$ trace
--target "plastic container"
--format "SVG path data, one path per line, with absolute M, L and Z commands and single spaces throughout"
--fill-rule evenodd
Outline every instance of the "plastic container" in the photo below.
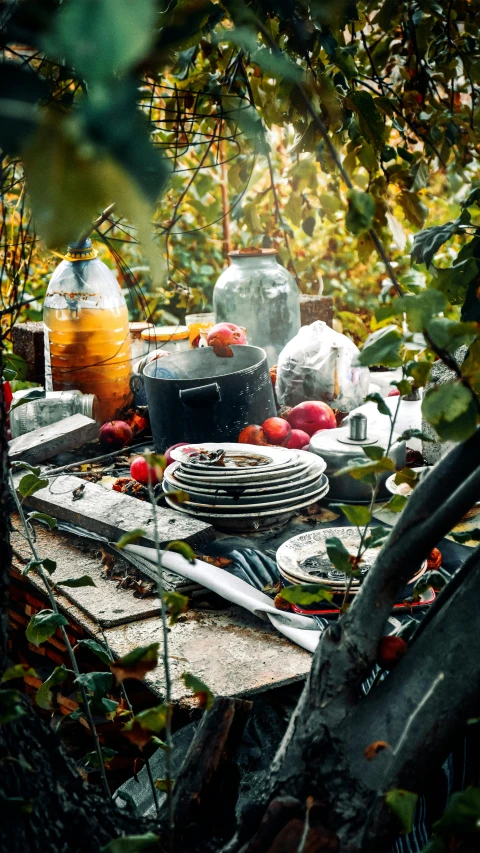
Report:
M 76 389 L 88 394 L 93 394 L 98 398 L 97 417 L 100 423 L 118 416 L 132 400 L 129 382 L 131 373 L 131 350 L 127 307 L 118 283 L 110 269 L 97 256 L 90 239 L 70 246 L 65 260 L 57 267 L 50 281 L 44 303 L 46 390 L 61 391 Z
M 51 391 L 43 392 L 44 396 L 36 398 L 13 409 L 10 413 L 10 427 L 12 439 L 38 428 L 47 426 L 75 414 L 79 413 L 91 418 L 96 418 L 98 401 L 93 394 L 83 394 L 77 390 L 68 391 Z M 13 396 L 13 403 L 17 402 L 23 396 L 29 393 L 31 389 L 26 391 L 16 392 Z
M 152 327 L 142 332 L 142 340 L 148 343 L 149 350 L 155 350 L 165 347 L 170 353 L 175 354 L 190 349 L 189 330 L 187 326 L 180 325 L 176 326 L 164 326 Z
M 297 334 L 300 328 L 300 296 L 294 277 L 276 261 L 276 251 L 272 249 L 230 251 L 231 264 L 221 275 L 214 288 L 213 302 L 216 322 L 228 322 L 235 323 L 246 328 L 249 345 L 261 347 L 266 351 L 270 368 L 277 364 L 279 354 L 287 343 Z

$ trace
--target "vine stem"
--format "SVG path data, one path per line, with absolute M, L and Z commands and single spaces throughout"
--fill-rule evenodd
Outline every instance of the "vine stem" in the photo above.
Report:
M 21 502 L 18 497 L 11 472 L 10 479 L 11 489 L 20 518 L 25 531 L 25 535 L 35 561 L 37 561 L 37 570 L 46 589 L 53 612 L 59 614 L 58 606 L 44 571 L 32 537 L 29 524 L 25 516 Z M 85 687 L 79 683 L 79 688 L 82 698 L 85 714 L 94 743 L 100 770 L 102 785 L 106 794 L 110 799 L 111 795 L 106 775 L 105 766 L 97 731 L 93 719 Z M 72 646 L 66 633 L 65 626 L 61 624 L 60 629 L 63 641 L 67 649 L 72 669 L 77 678 L 81 675 Z
M 163 650 L 162 654 L 165 678 L 165 694 L 167 707 L 166 724 L 165 728 L 167 749 L 166 754 L 166 779 L 169 831 L 169 851 L 173 853 L 174 845 L 174 821 L 172 787 L 172 751 L 173 747 L 171 721 L 172 704 L 171 699 L 171 681 L 168 654 L 168 633 L 167 614 L 165 602 L 165 593 L 163 581 L 163 567 L 158 528 L 158 522 L 156 514 L 156 504 L 151 475 L 151 468 L 147 455 L 148 473 L 148 491 L 152 509 L 154 528 L 154 539 L 157 556 L 157 578 L 158 592 L 161 598 L 162 604 L 161 612 L 163 643 Z

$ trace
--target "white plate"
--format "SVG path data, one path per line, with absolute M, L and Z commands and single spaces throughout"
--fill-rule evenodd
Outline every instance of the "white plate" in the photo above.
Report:
M 406 488 L 407 484 L 395 484 L 396 473 L 387 478 L 385 482 L 385 486 L 390 493 L 394 495 L 399 494 L 405 497 L 409 497 L 413 489 L 410 488 L 408 491 L 404 491 L 404 487 Z M 421 467 L 417 467 L 411 469 L 418 473 L 419 472 L 423 472 L 429 470 L 428 466 Z
M 324 473 L 327 465 L 322 458 L 309 454 L 309 459 L 300 461 L 296 467 L 285 466 L 281 472 L 268 472 L 245 475 L 233 475 L 220 480 L 215 477 L 210 477 L 207 472 L 200 472 L 195 476 L 180 463 L 176 462 L 166 468 L 164 474 L 168 481 L 172 482 L 171 477 L 175 476 L 176 485 L 180 485 L 186 489 L 190 486 L 201 491 L 205 490 L 215 492 L 219 489 L 227 491 L 245 487 L 245 493 L 251 492 L 256 493 L 259 488 L 276 490 L 281 491 L 288 484 L 307 483 L 311 479 Z
M 165 496 L 167 504 L 173 508 L 185 513 L 199 517 L 216 519 L 251 518 L 278 515 L 289 513 L 293 514 L 294 512 L 311 504 L 323 497 L 328 493 L 329 488 L 328 483 L 323 489 L 314 496 L 300 502 L 289 507 L 285 507 L 275 512 L 275 506 L 271 507 L 267 510 L 237 513 L 224 513 L 199 512 L 189 507 L 187 508 L 184 503 L 178 504 L 169 499 L 168 494 Z
M 253 511 L 260 511 L 269 507 L 271 512 L 278 508 L 282 509 L 286 506 L 293 504 L 301 500 L 306 502 L 310 497 L 313 503 L 320 492 L 321 494 L 328 485 L 328 478 L 323 474 L 319 479 L 319 481 L 313 485 L 306 495 L 298 496 L 291 496 L 281 499 L 275 498 L 275 501 L 268 501 L 260 503 L 254 502 L 244 504 L 226 503 L 228 504 L 217 503 L 213 504 L 209 503 L 201 503 L 194 500 L 187 500 L 182 502 L 182 506 L 191 507 L 199 512 L 206 510 L 209 511 L 214 509 L 220 511 L 231 512 L 237 514 L 237 510 L 245 512 L 249 509 Z M 168 491 L 163 490 L 168 496 Z M 220 496 L 219 501 L 223 500 Z
M 274 503 L 285 498 L 300 498 L 310 492 L 320 481 L 322 474 L 315 473 L 309 477 L 301 479 L 295 483 L 289 482 L 274 490 L 266 487 L 255 489 L 244 489 L 235 486 L 230 489 L 207 489 L 202 485 L 194 486 L 182 484 L 172 476 L 164 477 L 162 482 L 164 491 L 168 493 L 181 489 L 189 493 L 189 500 L 196 503 L 213 505 L 220 504 L 227 504 L 237 507 L 244 505 L 258 504 L 262 502 L 269 503 Z
M 225 442 L 221 443 L 217 442 L 213 443 L 206 442 L 202 444 L 193 444 L 177 448 L 170 453 L 173 460 L 181 462 L 186 466 L 197 470 L 218 472 L 220 474 L 259 471 L 266 468 L 270 470 L 281 467 L 286 464 L 295 461 L 297 451 L 273 446 L 259 446 L 246 444 Z M 189 455 L 192 449 L 210 452 L 224 451 L 229 455 L 244 457 L 254 456 L 266 459 L 267 462 L 257 467 L 253 466 L 246 468 L 242 466 L 216 467 L 206 462 L 191 462 Z

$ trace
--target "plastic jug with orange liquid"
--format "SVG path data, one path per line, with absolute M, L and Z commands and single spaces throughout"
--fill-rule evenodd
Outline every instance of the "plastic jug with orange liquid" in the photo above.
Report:
M 110 269 L 99 258 L 89 238 L 79 243 L 70 245 L 66 257 L 55 270 L 49 283 L 44 303 L 46 390 L 61 391 L 75 389 L 97 396 L 95 416 L 99 423 L 116 418 L 132 399 L 129 382 L 132 373 L 128 313 L 126 303 L 117 281 Z

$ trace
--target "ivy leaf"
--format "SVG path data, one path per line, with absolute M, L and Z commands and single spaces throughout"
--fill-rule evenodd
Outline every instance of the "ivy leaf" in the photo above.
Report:
M 442 441 L 461 441 L 467 439 L 475 432 L 477 420 L 477 412 L 473 397 L 469 389 L 456 382 L 448 382 L 429 389 L 426 393 L 422 402 L 422 414 L 425 420 L 433 426 Z
M 412 792 L 400 789 L 392 789 L 385 794 L 385 800 L 387 805 L 397 818 L 400 824 L 402 833 L 408 833 L 412 831 L 414 818 L 418 799 L 418 794 Z
M 186 612 L 188 608 L 189 598 L 177 592 L 168 592 L 163 595 L 163 601 L 169 612 L 169 623 L 172 627 L 178 620 L 179 616 Z
M 49 558 L 44 558 L 41 562 L 46 571 L 51 575 L 55 572 L 56 568 L 57 565 L 55 561 Z
M 337 537 L 331 537 L 326 539 L 326 548 L 329 559 L 336 569 L 344 573 L 350 574 L 352 569 L 352 557 L 341 540 Z
M 376 331 L 368 337 L 357 359 L 359 365 L 368 367 L 373 366 L 396 367 L 401 366 L 402 362 L 400 354 L 400 348 L 403 341 L 403 337 L 397 326 L 387 326 Z
M 435 226 L 423 230 L 417 233 L 414 238 L 411 254 L 412 261 L 418 263 L 423 263 L 429 268 L 434 256 L 443 244 L 449 240 L 456 232 L 456 222 L 450 222 L 439 226 Z
M 333 504 L 332 507 L 341 511 L 353 525 L 359 527 L 367 525 L 371 520 L 371 515 L 367 506 L 363 505 Z
M 75 647 L 75 649 L 79 647 L 85 647 L 89 649 L 105 664 L 109 665 L 111 662 L 111 658 L 105 648 L 101 644 L 96 641 L 91 639 L 85 640 L 79 640 Z
M 154 851 L 159 849 L 160 837 L 151 832 L 140 835 L 123 836 L 111 841 L 105 846 L 101 848 L 100 853 L 148 853 L 148 851 Z
M 46 525 L 49 529 L 53 529 L 57 525 L 57 520 L 51 516 L 45 513 L 39 512 L 32 512 L 27 515 L 27 521 L 37 520 Z
M 138 541 L 140 539 L 145 535 L 145 530 L 137 528 L 123 534 L 117 542 L 115 543 L 117 548 L 122 549 L 128 545 Z
M 348 209 L 345 220 L 346 228 L 355 235 L 360 235 L 367 231 L 371 228 L 375 211 L 375 199 L 368 193 L 354 189 L 350 189 L 347 194 L 348 202 Z
M 166 727 L 170 711 L 167 703 L 162 704 L 148 709 L 135 715 L 132 719 L 127 722 L 122 731 L 125 737 L 141 749 L 152 741 L 153 736 L 160 734 Z
M 158 658 L 159 643 L 155 642 L 145 647 L 139 647 L 133 650 L 115 662 L 109 664 L 112 672 L 115 676 L 118 683 L 122 682 L 128 678 L 142 681 L 146 673 L 153 670 L 157 666 Z
M 38 477 L 41 472 L 41 468 L 37 466 L 33 466 L 26 462 L 12 462 L 12 468 L 14 472 L 23 469 L 29 470 L 33 474 Z
M 57 627 L 68 625 L 68 620 L 61 614 L 48 609 L 45 609 L 31 617 L 26 630 L 26 636 L 27 640 L 37 646 L 49 639 L 55 632 Z
M 1 681 L 3 683 L 16 679 L 20 678 L 24 678 L 27 676 L 38 677 L 36 671 L 31 667 L 27 664 L 19 663 L 7 669 L 3 674 Z
M 195 553 L 189 544 L 184 542 L 176 540 L 171 542 L 167 545 L 165 550 L 172 551 L 179 553 L 189 562 L 193 564 L 195 563 Z
M 48 479 L 42 479 L 32 472 L 23 476 L 18 485 L 18 490 L 23 498 L 29 497 L 39 490 L 48 486 Z
M 384 509 L 389 511 L 395 513 L 402 511 L 408 499 L 406 496 L 400 494 L 396 494 L 384 505 Z
M 51 690 L 51 687 L 61 684 L 67 677 L 69 670 L 62 664 L 61 666 L 57 666 L 49 677 L 46 679 L 38 690 L 35 698 L 36 704 L 44 710 L 50 710 L 54 707 L 53 702 L 53 694 Z
M 90 586 L 96 586 L 96 585 L 92 578 L 88 575 L 83 575 L 77 578 L 71 578 L 56 582 L 58 586 L 63 586 L 71 588 L 76 588 Z
M 349 92 L 348 101 L 357 115 L 361 134 L 366 139 L 378 150 L 383 148 L 385 141 L 385 125 L 381 114 L 378 110 L 372 95 L 364 91 Z
M 88 672 L 77 676 L 74 683 L 80 685 L 90 694 L 96 699 L 104 698 L 113 686 L 113 675 L 109 672 Z
M 193 692 L 195 698 L 197 698 L 199 706 L 209 710 L 213 703 L 213 694 L 206 684 L 201 680 L 192 674 L 184 672 L 181 677 L 187 689 Z
M 324 600 L 331 601 L 333 597 L 332 591 L 323 585 L 317 584 L 297 584 L 297 585 L 286 587 L 281 590 L 279 594 L 286 601 L 290 603 L 304 606 L 320 602 Z

